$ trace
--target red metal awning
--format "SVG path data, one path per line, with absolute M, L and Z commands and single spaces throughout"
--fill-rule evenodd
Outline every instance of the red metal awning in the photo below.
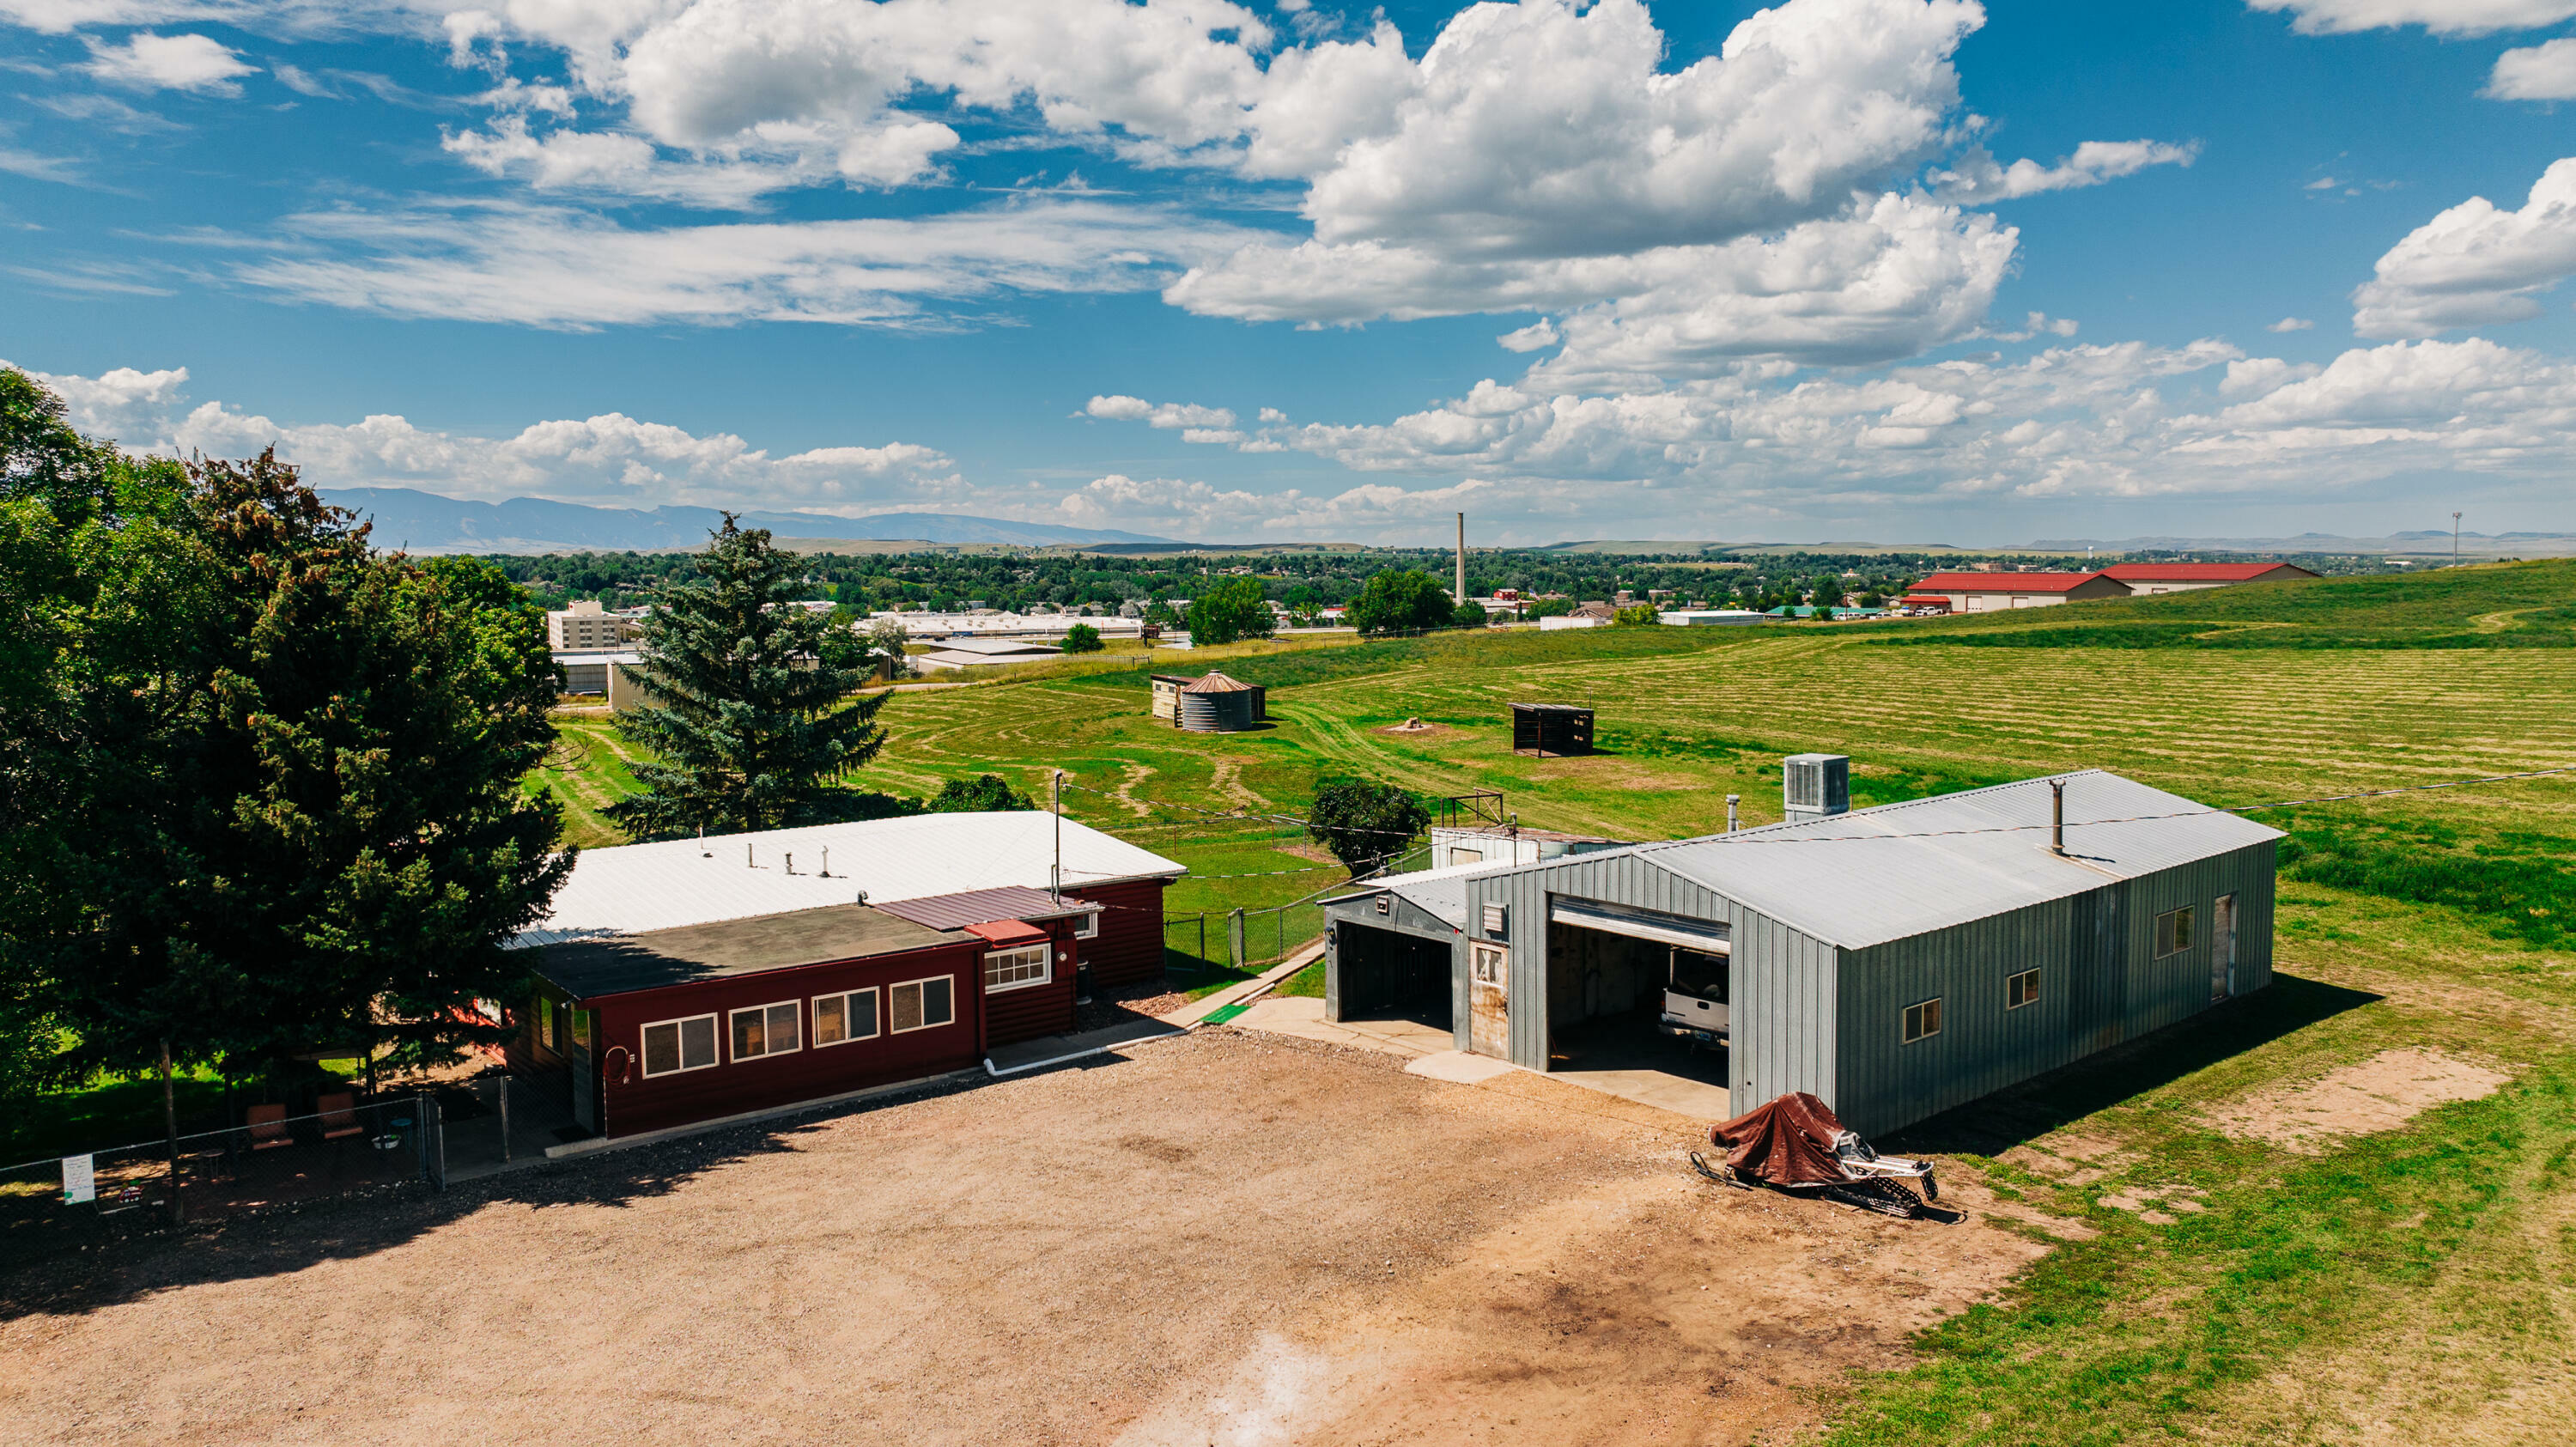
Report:
M 1049 938 L 1047 932 L 1027 922 L 1013 919 L 966 925 L 964 930 L 996 946 L 1016 946 L 1043 942 Z

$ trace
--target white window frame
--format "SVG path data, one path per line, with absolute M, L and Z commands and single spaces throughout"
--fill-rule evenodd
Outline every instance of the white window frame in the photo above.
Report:
M 715 1012 L 707 1012 L 645 1023 L 639 1031 L 637 1065 L 642 1078 L 653 1079 L 718 1067 L 724 1060 L 723 1042 L 721 1038 L 723 1023 Z M 674 1027 L 675 1033 L 674 1049 L 682 1062 L 670 1070 L 656 1071 L 650 1069 L 646 1041 L 651 1031 L 662 1026 Z M 708 1023 L 713 1058 L 701 1065 L 688 1065 L 685 1056 L 685 1039 L 680 1028 L 699 1019 Z
M 2006 983 L 2006 1005 L 2008 1011 L 2023 1008 L 2036 1003 L 2040 999 L 2041 969 L 2035 967 L 2030 969 L 2016 972 L 2008 977 Z M 2017 1000 L 2013 997 L 2018 986 L 2021 997 Z
M 1033 945 L 991 950 L 982 956 L 984 990 L 987 995 L 1052 984 L 1054 951 L 1051 940 Z M 996 982 L 993 972 L 997 963 L 1009 957 L 1016 963 L 1029 963 L 1018 957 L 1033 956 L 1039 972 L 1033 976 Z
M 1093 939 L 1098 937 L 1103 910 L 1091 910 L 1077 916 L 1073 933 L 1075 939 Z
M 954 1024 L 957 1020 L 955 977 L 951 975 L 937 975 L 900 982 L 886 987 L 886 1027 L 889 1034 L 911 1033 L 915 1031 L 945 1027 Z M 935 981 L 945 981 L 949 987 L 948 1016 L 944 1021 L 931 1022 L 926 1019 L 926 1008 L 922 1012 L 925 1017 L 924 1023 L 910 1027 L 893 1027 L 894 995 L 905 988 L 918 988 Z
M 738 1064 L 798 1052 L 803 1049 L 806 1031 L 798 1001 L 785 1000 L 725 1011 L 726 1038 L 725 1042 L 727 1058 Z M 797 1044 L 786 1048 L 775 1048 L 769 1044 L 768 1013 L 782 1008 L 795 1012 L 797 1021 Z M 758 1013 L 763 1019 L 763 1047 L 758 1053 L 746 1056 L 739 1054 L 736 1048 L 739 1037 L 735 1024 L 736 1018 L 745 1013 Z
M 820 1049 L 875 1039 L 885 1032 L 885 1020 L 882 1010 L 882 999 L 878 987 L 870 986 L 835 992 L 810 998 L 809 1005 L 812 1022 L 813 1048 Z M 819 1038 L 821 1016 L 820 1005 L 824 1000 L 842 1000 L 842 1026 L 844 1033 L 841 1039 L 825 1042 Z M 862 995 L 871 997 L 871 1027 L 866 1034 L 849 1034 L 849 1001 Z
M 1504 993 L 1509 991 L 1510 952 L 1508 946 L 1483 942 L 1471 942 L 1471 978 L 1474 983 Z
M 2196 906 L 2186 905 L 2159 913 L 2155 918 L 2154 958 L 2161 960 L 2189 952 L 2196 943 Z M 2168 921 L 2177 921 L 2170 933 L 2175 942 L 2171 948 L 2166 948 Z
M 1901 1044 L 1909 1045 L 1936 1037 L 1942 1030 L 1943 997 L 1932 997 L 1905 1007 L 1901 1024 Z M 1927 1028 L 1917 1030 L 1918 1018 Z

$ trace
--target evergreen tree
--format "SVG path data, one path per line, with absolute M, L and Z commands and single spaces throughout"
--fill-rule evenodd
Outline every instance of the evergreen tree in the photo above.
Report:
M 884 735 L 873 720 L 888 694 L 849 699 L 866 681 L 870 663 L 857 639 L 818 613 L 790 604 L 802 571 L 799 560 L 774 548 L 767 530 L 742 530 L 729 513 L 695 564 L 696 580 L 658 584 L 643 626 L 637 679 L 649 694 L 647 705 L 618 714 L 621 735 L 657 757 L 632 769 L 644 792 L 612 804 L 610 814 L 641 837 L 767 829 L 828 812 L 837 779 L 875 757 Z

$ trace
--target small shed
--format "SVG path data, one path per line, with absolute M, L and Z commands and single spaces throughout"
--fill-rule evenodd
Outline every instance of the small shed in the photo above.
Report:
M 1155 674 L 1150 676 L 1153 717 L 1179 725 L 1179 696 L 1182 689 L 1196 680 L 1187 675 Z
M 1593 744 L 1594 712 L 1593 708 L 1562 704 L 1511 703 L 1514 753 L 1540 757 L 1590 754 Z
M 1262 689 L 1219 672 L 1212 672 L 1178 689 L 1178 724 L 1184 730 L 1202 732 L 1229 732 L 1250 729 L 1264 714 Z

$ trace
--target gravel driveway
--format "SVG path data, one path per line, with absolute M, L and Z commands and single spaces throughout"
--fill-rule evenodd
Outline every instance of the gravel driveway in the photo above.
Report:
M 1104 1063 L 762 1132 L 746 1130 L 499 1178 L 373 1212 L 243 1226 L 213 1242 L 0 1286 L 0 1416 L 10 1440 L 617 1442 L 810 1440 L 919 1443 L 1725 1442 L 1798 1421 L 1845 1368 L 1892 1364 L 1906 1333 L 1991 1289 L 2039 1248 L 1988 1226 L 1902 1222 L 1704 1185 L 1687 1171 L 1685 1123 L 1528 1075 L 1473 1088 L 1405 1076 L 1390 1056 L 1222 1029 L 1142 1046 Z

